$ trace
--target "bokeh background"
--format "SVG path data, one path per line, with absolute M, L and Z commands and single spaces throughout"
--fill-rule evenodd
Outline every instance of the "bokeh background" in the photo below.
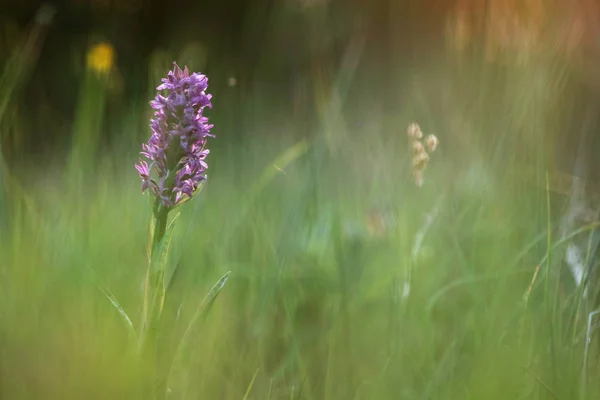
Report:
M 547 100 L 547 107 L 583 109 L 592 100 L 599 83 L 595 73 L 598 57 L 596 5 L 594 1 L 566 2 L 528 2 L 495 1 L 471 3 L 467 1 L 375 2 L 323 0 L 307 1 L 262 1 L 184 2 L 176 7 L 149 0 L 121 1 L 50 1 L 52 21 L 41 29 L 32 43 L 29 71 L 12 103 L 17 104 L 29 115 L 44 115 L 48 118 L 19 118 L 21 134 L 3 135 L 5 145 L 32 152 L 66 149 L 80 92 L 78 83 L 83 81 L 86 70 L 86 53 L 96 44 L 107 43 L 113 52 L 105 108 L 102 141 L 114 140 L 123 121 L 135 119 L 137 129 L 144 129 L 139 114 L 153 95 L 153 87 L 170 59 L 211 75 L 213 87 L 219 91 L 215 118 L 237 135 L 243 136 L 244 127 L 261 118 L 258 113 L 239 110 L 240 104 L 246 100 L 268 99 L 270 113 L 285 121 L 295 117 L 292 131 L 310 132 L 309 122 L 315 118 L 315 92 L 321 80 L 335 82 L 335 71 L 351 69 L 353 76 L 343 103 L 348 119 L 366 104 L 382 113 L 382 128 L 394 132 L 398 127 L 397 115 L 419 96 L 427 102 L 429 118 L 438 118 L 437 125 L 447 125 L 444 115 L 458 113 L 456 99 L 461 97 L 463 103 L 480 102 L 472 92 L 480 89 L 477 79 L 484 80 L 495 91 L 505 87 L 503 79 L 520 86 L 519 78 L 533 84 L 524 67 L 529 66 L 543 92 L 549 84 L 557 92 Z M 30 0 L 2 3 L 2 57 L 8 60 L 12 51 L 25 42 L 41 3 Z M 565 112 L 565 118 L 582 119 L 581 115 Z M 353 62 L 350 48 L 354 48 L 356 61 L 349 67 L 343 65 Z M 500 101 L 500 92 L 485 99 Z M 505 102 L 515 101 L 507 92 Z
M 594 0 L 237 0 L 206 1 L 110 0 L 0 1 L 0 397 L 8 399 L 142 399 L 149 381 L 132 343 L 140 318 L 151 206 L 133 166 L 149 134 L 150 100 L 174 61 L 207 75 L 214 108 L 206 111 L 217 137 L 210 141 L 209 181 L 198 197 L 181 207 L 168 262 L 173 275 L 160 328 L 159 372 L 164 398 L 216 399 L 597 399 L 599 363 L 594 310 L 598 307 L 597 277 L 590 272 L 588 290 L 577 284 L 562 260 L 565 244 L 572 239 L 585 248 L 593 267 L 595 250 L 585 235 L 596 228 L 600 139 L 600 4 Z M 429 155 L 421 186 L 415 182 L 414 150 L 406 132 L 412 122 L 439 139 L 438 149 Z M 572 196 L 574 179 L 586 180 L 586 193 L 576 199 L 588 208 L 565 226 L 562 218 Z M 227 272 L 232 272 L 209 311 L 203 301 L 214 283 Z

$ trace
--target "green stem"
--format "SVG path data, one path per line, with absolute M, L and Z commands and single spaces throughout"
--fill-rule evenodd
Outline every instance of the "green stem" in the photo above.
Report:
M 152 257 L 154 257 L 160 242 L 164 236 L 166 229 L 168 218 L 169 209 L 161 206 L 159 203 L 159 199 L 157 199 L 154 208 L 153 216 L 155 220 L 154 232 L 153 237 L 153 241 L 151 249 L 151 253 Z
M 147 386 L 144 392 L 145 397 L 149 399 L 155 399 L 159 398 L 158 384 L 160 380 L 158 368 L 158 325 L 160 317 L 164 293 L 161 293 L 164 289 L 163 283 L 164 271 L 160 270 L 154 270 L 154 261 L 166 231 L 169 209 L 161 206 L 158 198 L 154 206 L 153 216 L 154 220 L 154 228 L 151 251 L 151 259 L 146 276 L 144 302 L 143 325 L 140 340 L 140 352 L 141 360 L 148 375 Z

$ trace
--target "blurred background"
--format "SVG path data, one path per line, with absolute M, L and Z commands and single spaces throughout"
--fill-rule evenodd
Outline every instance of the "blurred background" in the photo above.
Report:
M 268 98 L 270 112 L 282 121 L 295 118 L 292 131 L 311 132 L 310 122 L 315 120 L 315 92 L 336 81 L 335 71 L 352 71 L 342 106 L 351 125 L 356 109 L 368 105 L 382 114 L 382 129 L 398 130 L 396 114 L 417 96 L 429 103 L 427 114 L 436 115 L 438 125 L 447 125 L 441 114 L 457 114 L 455 98 L 474 102 L 478 78 L 506 89 L 502 81 L 510 72 L 530 81 L 523 67 L 536 65 L 535 79 L 544 87 L 543 77 L 552 73 L 556 94 L 548 97 L 547 107 L 584 109 L 600 86 L 596 73 L 598 58 L 598 36 L 597 5 L 593 0 L 541 2 L 488 1 L 472 3 L 467 0 L 388 1 L 320 0 L 280 0 L 200 2 L 179 3 L 177 7 L 153 0 L 112 1 L 108 0 L 74 0 L 43 3 L 31 0 L 17 2 L 5 1 L 0 4 L 2 59 L 7 60 L 27 42 L 28 65 L 18 89 L 11 96 L 9 109 L 19 122 L 13 134 L 2 134 L 5 158 L 15 159 L 14 150 L 37 153 L 66 150 L 80 94 L 79 84 L 85 79 L 87 55 L 95 45 L 106 44 L 110 50 L 107 87 L 103 113 L 101 141 L 111 143 L 125 118 L 140 130 L 146 123 L 139 113 L 153 95 L 153 87 L 173 59 L 208 74 L 217 92 L 214 118 L 233 135 L 243 135 L 244 127 L 261 116 L 240 110 L 240 102 Z M 22 113 L 40 118 L 16 118 L 17 108 Z M 502 101 L 499 93 L 485 101 Z M 428 86 L 429 92 L 421 87 L 415 95 L 415 85 Z
M 139 388 L 148 384 L 130 343 L 140 317 L 150 206 L 133 166 L 149 134 L 150 101 L 174 62 L 207 75 L 214 108 L 206 111 L 217 137 L 209 142 L 209 182 L 196 199 L 181 207 L 168 264 L 178 272 L 165 304 L 160 353 L 167 397 L 226 399 L 594 399 L 600 386 L 595 314 L 600 298 L 595 261 L 600 159 L 600 2 L 593 0 L 183 0 L 173 3 L 155 0 L 0 0 L 0 399 L 145 398 Z M 188 337 L 185 332 L 212 285 L 229 270 L 233 273 L 209 313 Z M 415 163 L 415 142 L 406 133 L 412 123 L 439 140 L 439 148 Z M 567 243 L 573 243 L 586 261 L 565 259 Z
M 303 74 L 308 75 L 312 58 L 339 53 L 362 19 L 376 19 L 376 12 L 347 2 L 333 5 L 341 13 L 335 19 L 335 32 L 329 32 L 329 18 L 323 12 L 324 3 L 263 1 L 259 2 L 183 2 L 174 7 L 158 1 L 73 1 L 46 3 L 53 16 L 35 42 L 36 59 L 28 78 L 23 84 L 18 101 L 35 114 L 42 110 L 53 119 L 50 125 L 24 127 L 23 136 L 31 140 L 26 148 L 52 146 L 64 138 L 74 114 L 79 92 L 77 82 L 83 82 L 86 68 L 86 54 L 94 45 L 105 43 L 111 48 L 111 63 L 106 114 L 109 124 L 115 124 L 135 106 L 145 107 L 158 81 L 174 60 L 195 70 L 201 70 L 210 76 L 213 87 L 222 94 L 214 99 L 221 108 L 232 107 L 230 114 L 234 111 L 237 97 L 259 91 L 273 98 L 272 105 L 281 104 L 282 111 L 290 109 L 290 95 L 295 79 Z M 35 1 L 2 2 L 3 58 L 7 60 L 12 51 L 24 41 L 35 22 L 42 3 Z M 314 33 L 315 23 L 327 28 L 328 32 Z M 309 81 L 296 86 L 311 86 Z

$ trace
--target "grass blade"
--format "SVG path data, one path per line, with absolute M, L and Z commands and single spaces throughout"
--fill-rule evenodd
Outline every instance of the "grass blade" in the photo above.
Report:
M 170 369 L 167 380 L 167 388 L 169 396 L 173 396 L 178 390 L 182 390 L 185 385 L 183 367 L 193 351 L 185 351 L 188 347 L 190 343 L 190 338 L 195 327 L 199 321 L 204 319 L 207 315 L 219 294 L 229 278 L 231 271 L 228 271 L 214 284 L 198 308 L 182 337 L 177 347 L 171 368 Z M 173 381 L 178 377 L 177 382 Z M 186 359 L 184 359 L 184 355 L 187 355 Z
M 109 289 L 99 284 L 98 288 L 102 293 L 109 301 L 117 311 L 122 318 L 125 323 L 125 327 L 127 328 L 129 334 L 134 338 L 137 336 L 133 323 L 131 319 L 123 308 Z
M 252 379 L 247 389 L 243 398 L 243 400 L 247 400 L 252 389 L 256 378 L 258 374 L 259 370 L 260 369 L 257 369 L 254 374 Z
M 302 140 L 284 151 L 273 160 L 263 171 L 258 181 L 251 189 L 249 198 L 252 199 L 262 191 L 274 177 L 277 173 L 281 171 L 298 159 L 308 151 L 309 145 L 308 140 Z
M 131 338 L 135 339 L 137 335 L 134 325 L 131 319 L 127 313 L 123 308 L 109 288 L 100 281 L 95 272 L 92 268 L 88 267 L 93 276 L 99 290 L 104 295 L 119 314 L 124 322 L 125 327 L 127 330 Z

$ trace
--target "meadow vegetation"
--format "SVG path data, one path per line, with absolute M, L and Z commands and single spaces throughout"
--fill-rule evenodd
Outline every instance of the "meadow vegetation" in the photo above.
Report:
M 403 89 L 410 100 L 391 110 L 379 101 L 345 103 L 355 82 L 349 69 L 330 69 L 319 82 L 325 94 L 315 101 L 314 131 L 298 133 L 294 120 L 271 111 L 269 96 L 245 92 L 235 115 L 219 101 L 220 92 L 213 88 L 214 108 L 204 113 L 214 125 L 206 186 L 190 201 L 180 206 L 165 266 L 168 289 L 157 330 L 156 366 L 140 360 L 138 349 L 152 210 L 149 194 L 142 194 L 134 163 L 150 133 L 145 123 L 150 107 L 143 103 L 118 128 L 111 145 L 101 144 L 103 107 L 110 68 L 95 68 L 93 58 L 83 81 L 68 157 L 18 158 L 0 164 L 0 397 L 8 399 L 147 399 L 150 384 L 153 397 L 181 399 L 596 399 L 600 389 L 598 355 L 593 298 L 585 298 L 560 263 L 565 244 L 555 231 L 563 200 L 546 186 L 552 146 L 560 130 L 554 119 L 565 121 L 552 100 L 564 92 L 566 63 L 557 57 L 538 58 L 501 65 L 464 61 L 444 53 L 425 70 L 396 72 L 411 77 Z M 36 56 L 20 48 L 5 65 L 0 90 L 0 136 L 14 131 L 11 100 Z M 423 185 L 415 184 L 408 128 L 414 122 L 440 140 L 423 173 Z M 220 128 L 234 118 L 243 118 L 243 136 Z M 172 65 L 170 60 L 151 69 L 152 77 L 164 77 Z M 534 171 L 527 180 L 520 179 L 523 162 Z M 594 224 L 572 234 L 585 234 Z

